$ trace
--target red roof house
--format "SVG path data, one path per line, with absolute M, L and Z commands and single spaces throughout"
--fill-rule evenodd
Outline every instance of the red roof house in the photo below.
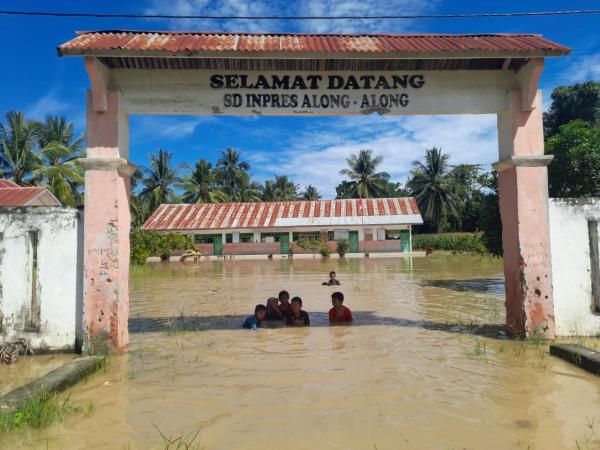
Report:
M 48 189 L 41 187 L 23 187 L 19 186 L 12 181 L 0 179 L 0 207 L 34 206 L 63 206 Z

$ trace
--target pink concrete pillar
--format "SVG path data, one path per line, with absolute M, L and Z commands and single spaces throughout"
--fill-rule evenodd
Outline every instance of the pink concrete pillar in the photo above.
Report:
M 513 90 L 508 95 L 508 109 L 498 114 L 498 127 L 500 159 L 494 166 L 499 175 L 500 210 L 503 228 L 502 237 L 503 241 L 507 320 L 509 331 L 514 335 L 522 337 L 532 333 L 543 333 L 550 338 L 554 338 L 554 323 L 548 205 L 547 165 L 553 158 L 544 155 L 544 146 L 541 99 L 541 91 L 537 91 L 530 111 L 523 111 L 522 90 Z
M 78 161 L 85 169 L 84 256 L 84 301 L 83 310 L 84 352 L 97 353 L 107 350 L 118 351 L 128 344 L 128 293 L 130 210 L 129 204 L 130 188 L 130 176 L 136 168 L 128 163 L 127 133 L 127 117 L 120 109 L 120 93 L 110 90 L 106 93 L 107 107 L 105 111 L 94 111 L 91 93 L 88 94 L 87 128 L 88 146 L 87 157 Z

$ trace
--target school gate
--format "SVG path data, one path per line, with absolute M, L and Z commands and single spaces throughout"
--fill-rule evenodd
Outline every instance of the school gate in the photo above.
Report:
M 499 175 L 500 205 L 503 228 L 504 267 L 508 329 L 517 335 L 541 331 L 551 337 L 555 335 L 548 209 L 547 166 L 552 157 L 544 155 L 541 94 L 537 86 L 546 58 L 569 54 L 571 50 L 537 35 L 518 34 L 474 35 L 344 35 L 178 32 L 99 31 L 82 33 L 57 49 L 60 56 L 83 56 L 91 87 L 87 95 L 87 156 L 79 161 L 85 169 L 84 269 L 84 345 L 89 349 L 96 339 L 109 339 L 115 350 L 128 344 L 128 293 L 130 208 L 130 177 L 135 169 L 129 162 L 128 115 L 137 114 L 320 115 L 497 114 L 499 159 L 493 166 Z

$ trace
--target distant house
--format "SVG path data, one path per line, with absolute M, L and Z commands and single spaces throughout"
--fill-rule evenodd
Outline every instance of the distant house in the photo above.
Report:
M 414 198 L 376 198 L 364 199 L 241 203 L 185 204 L 162 204 L 152 215 L 141 229 L 162 232 L 176 232 L 192 235 L 199 250 L 206 254 L 227 255 L 310 253 L 311 251 L 298 247 L 299 240 L 323 239 L 333 251 L 341 239 L 349 242 L 349 253 L 412 252 L 412 226 L 422 224 L 423 220 Z
M 61 204 L 56 198 L 48 189 L 41 187 L 22 187 L 9 180 L 0 179 L 0 207 L 34 206 L 61 206 Z

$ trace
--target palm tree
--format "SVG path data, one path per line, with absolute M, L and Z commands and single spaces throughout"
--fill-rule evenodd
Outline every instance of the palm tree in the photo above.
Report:
M 356 198 L 361 197 L 366 198 L 383 196 L 386 191 L 388 181 L 390 177 L 388 173 L 384 172 L 377 172 L 377 168 L 384 159 L 380 156 L 373 158 L 372 151 L 364 149 L 359 151 L 358 155 L 353 155 L 347 159 L 348 169 L 342 169 L 339 173 L 346 176 L 350 179 L 344 187 L 344 194 L 345 198 Z
M 151 214 L 147 204 L 142 200 L 141 196 L 137 193 L 139 185 L 143 184 L 143 175 L 141 170 L 136 170 L 131 176 L 130 180 L 131 184 L 130 209 L 131 215 L 131 223 L 134 228 L 141 227 Z
M 446 213 L 451 216 L 456 216 L 456 210 L 457 200 L 452 183 L 452 177 L 449 170 L 449 155 L 443 153 L 441 149 L 434 148 L 426 150 L 424 163 L 417 161 L 413 161 L 413 168 L 411 172 L 411 178 L 408 183 L 409 188 L 414 192 L 417 201 L 421 210 L 427 219 L 435 225 L 437 232 L 440 232 L 442 216 Z
M 149 211 L 153 211 L 160 205 L 164 203 L 174 203 L 180 201 L 174 189 L 175 184 L 180 181 L 176 169 L 173 168 L 171 163 L 172 153 L 159 148 L 156 155 L 149 154 L 150 162 L 150 167 L 143 167 L 142 172 L 144 176 L 142 183 L 143 187 L 140 193 L 140 197 L 147 205 Z
M 186 191 L 182 194 L 182 200 L 187 203 L 215 203 L 227 201 L 227 196 L 222 190 L 217 188 L 216 183 L 216 176 L 211 163 L 204 159 L 200 159 L 196 164 L 193 170 L 189 166 L 186 166 L 190 173 L 184 177 L 178 186 Z
M 303 200 L 317 200 L 321 199 L 321 195 L 320 194 L 315 186 L 309 184 L 305 189 L 301 196 Z
M 36 134 L 39 128 L 39 123 L 25 118 L 22 112 L 10 111 L 6 115 L 6 124 L 0 124 L 0 170 L 3 177 L 10 179 L 20 186 L 29 183 L 32 172 L 40 162 L 38 157 L 35 152 L 36 140 Z
M 265 187 L 263 195 L 263 200 L 268 201 L 283 201 L 296 200 L 298 197 L 298 185 L 288 178 L 288 177 L 284 175 L 282 176 L 276 176 L 274 180 L 269 180 L 265 182 Z
M 64 117 L 48 116 L 45 122 L 41 124 L 36 134 L 38 144 L 40 149 L 39 156 L 42 164 L 31 172 L 37 183 L 46 185 L 61 203 L 74 206 L 82 203 L 81 187 L 84 181 L 84 172 L 82 167 L 77 164 L 76 160 L 83 155 L 83 134 L 75 138 L 73 131 L 74 127 L 73 123 L 67 122 Z
M 217 180 L 223 186 L 225 191 L 233 201 L 240 201 L 240 192 L 244 186 L 249 185 L 249 177 L 248 173 L 250 166 L 246 161 L 240 161 L 240 154 L 232 148 L 228 148 L 221 152 L 221 157 L 217 162 L 216 174 Z
M 238 201 L 243 202 L 261 202 L 264 189 L 259 182 L 253 181 L 248 178 L 248 180 L 241 188 L 239 192 L 239 196 Z

